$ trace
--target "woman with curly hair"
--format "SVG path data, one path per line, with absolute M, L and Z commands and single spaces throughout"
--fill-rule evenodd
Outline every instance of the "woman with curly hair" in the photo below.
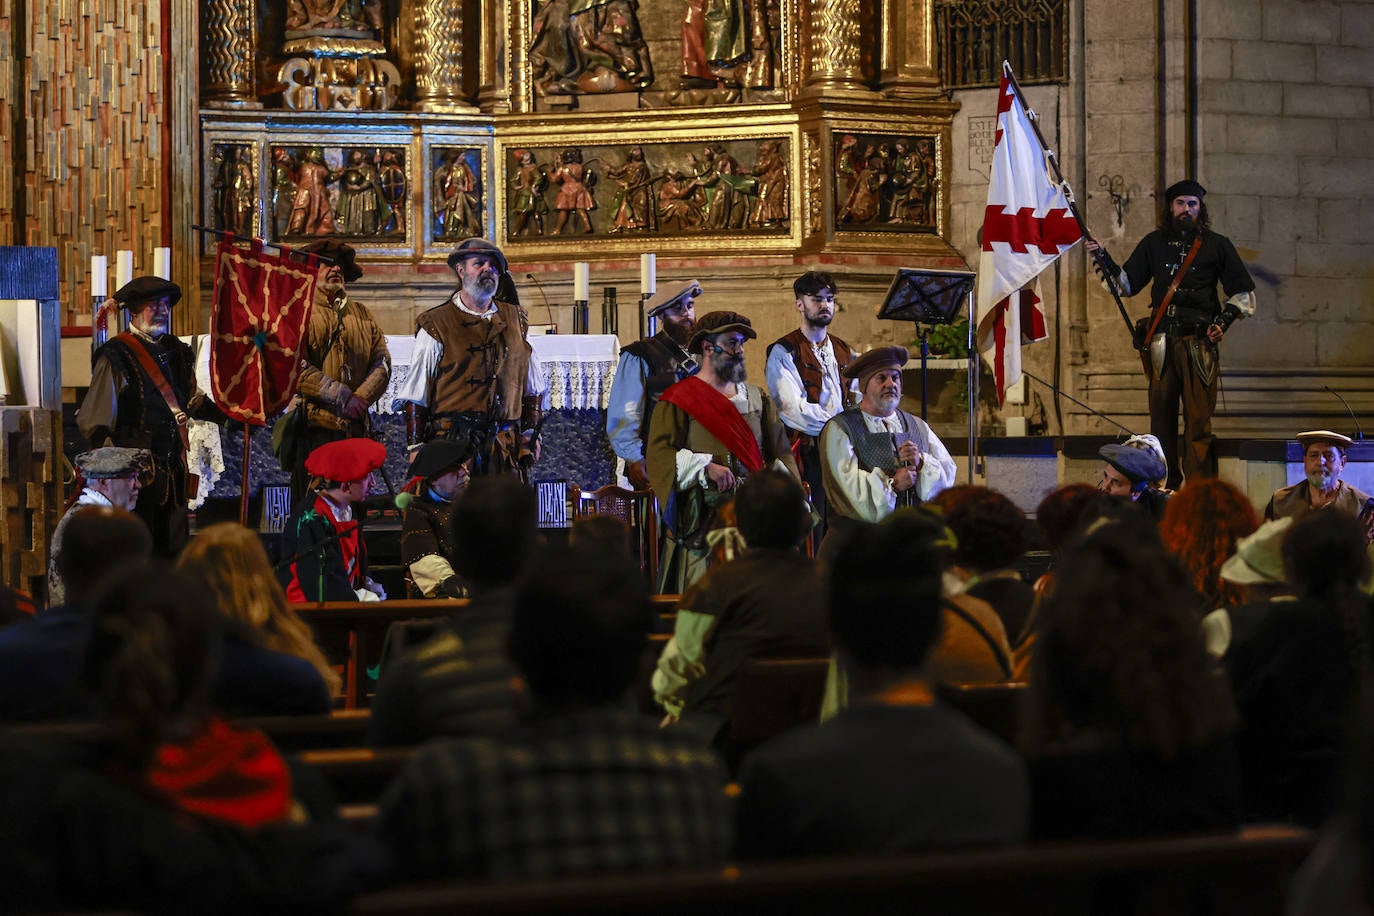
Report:
M 203 583 L 213 597 L 222 616 L 231 624 L 229 632 L 237 641 L 302 660 L 313 668 L 331 697 L 339 693 L 341 679 L 315 642 L 311 630 L 290 606 L 256 532 L 235 523 L 228 522 L 213 525 L 196 535 L 182 552 L 176 567 Z M 298 709 L 283 709 L 283 713 L 307 711 Z
M 1204 599 L 1204 611 L 1237 604 L 1244 600 L 1243 588 L 1220 578 L 1221 567 L 1235 552 L 1238 541 L 1254 532 L 1260 525 L 1259 516 L 1247 497 L 1237 487 L 1218 479 L 1199 479 L 1188 483 L 1168 501 L 1160 525 L 1160 536 L 1165 546 L 1183 565 L 1193 586 Z
M 1198 622 L 1202 605 L 1177 560 L 1162 548 L 1150 519 L 1129 514 L 1102 519 L 1065 551 L 1055 585 L 1041 606 L 1022 733 L 1032 784 L 1032 836 L 1041 838 L 1126 836 L 1227 828 L 1239 823 L 1238 775 L 1231 735 L 1237 718 L 1230 690 L 1206 652 Z

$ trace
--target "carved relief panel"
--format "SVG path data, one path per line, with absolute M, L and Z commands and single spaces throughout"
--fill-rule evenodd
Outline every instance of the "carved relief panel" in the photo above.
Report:
M 674 142 L 642 143 L 599 138 L 576 144 L 553 145 L 544 140 L 522 144 L 512 140 L 501 145 L 502 203 L 506 239 L 512 243 L 606 236 L 606 242 L 624 240 L 629 246 L 642 245 L 643 237 L 670 238 L 686 243 L 720 236 L 749 238 L 766 247 L 768 238 L 785 244 L 800 234 L 793 218 L 798 190 L 794 186 L 796 138 L 790 131 L 723 140 L 702 137 Z
M 834 192 L 833 217 L 836 230 L 859 229 L 864 231 L 933 233 L 937 231 L 942 177 L 939 135 L 875 134 L 837 131 L 832 135 L 835 173 L 831 179 Z

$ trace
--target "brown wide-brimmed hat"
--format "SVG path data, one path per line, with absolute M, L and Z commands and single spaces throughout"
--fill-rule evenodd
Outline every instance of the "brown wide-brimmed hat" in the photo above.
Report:
M 463 240 L 448 257 L 447 261 L 450 268 L 456 268 L 458 262 L 469 257 L 481 255 L 495 258 L 502 273 L 507 273 L 509 269 L 507 259 L 499 247 L 483 238 L 473 237 Z
M 866 386 L 868 379 L 876 372 L 887 369 L 902 369 L 909 360 L 909 351 L 904 346 L 886 346 L 872 349 L 857 358 L 841 371 L 845 377 L 858 380 L 861 391 Z
M 688 348 L 689 353 L 701 353 L 703 340 L 731 330 L 739 331 L 748 339 L 756 339 L 757 335 L 749 319 L 742 314 L 732 311 L 723 310 L 710 312 L 698 319 L 695 326 L 696 330 L 689 343 Z
M 332 239 L 324 239 L 303 246 L 302 251 L 322 255 L 330 259 L 341 269 L 345 283 L 351 283 L 363 277 L 363 270 L 356 264 L 356 252 L 352 247 L 345 243 Z

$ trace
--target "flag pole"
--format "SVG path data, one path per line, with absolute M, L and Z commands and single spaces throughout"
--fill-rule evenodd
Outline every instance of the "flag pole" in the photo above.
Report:
M 1003 61 L 1003 73 L 1025 112 L 1057 181 L 1064 195 L 1070 211 L 1085 238 L 1093 238 L 1078 208 L 1072 190 L 1063 176 L 1056 154 L 1048 145 L 1040 128 L 1038 115 L 1027 103 L 1021 88 L 1008 61 Z M 1101 273 L 1130 334 L 1134 340 L 1134 325 L 1123 303 L 1116 280 L 1104 260 L 1103 251 L 1090 254 L 1101 269 Z

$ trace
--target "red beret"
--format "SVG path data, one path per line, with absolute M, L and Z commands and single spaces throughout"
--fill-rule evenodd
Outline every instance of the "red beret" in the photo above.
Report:
M 306 458 L 305 467 L 310 474 L 327 480 L 344 483 L 362 479 L 384 464 L 386 457 L 385 444 L 372 439 L 359 437 L 339 440 L 327 443 L 316 448 Z

